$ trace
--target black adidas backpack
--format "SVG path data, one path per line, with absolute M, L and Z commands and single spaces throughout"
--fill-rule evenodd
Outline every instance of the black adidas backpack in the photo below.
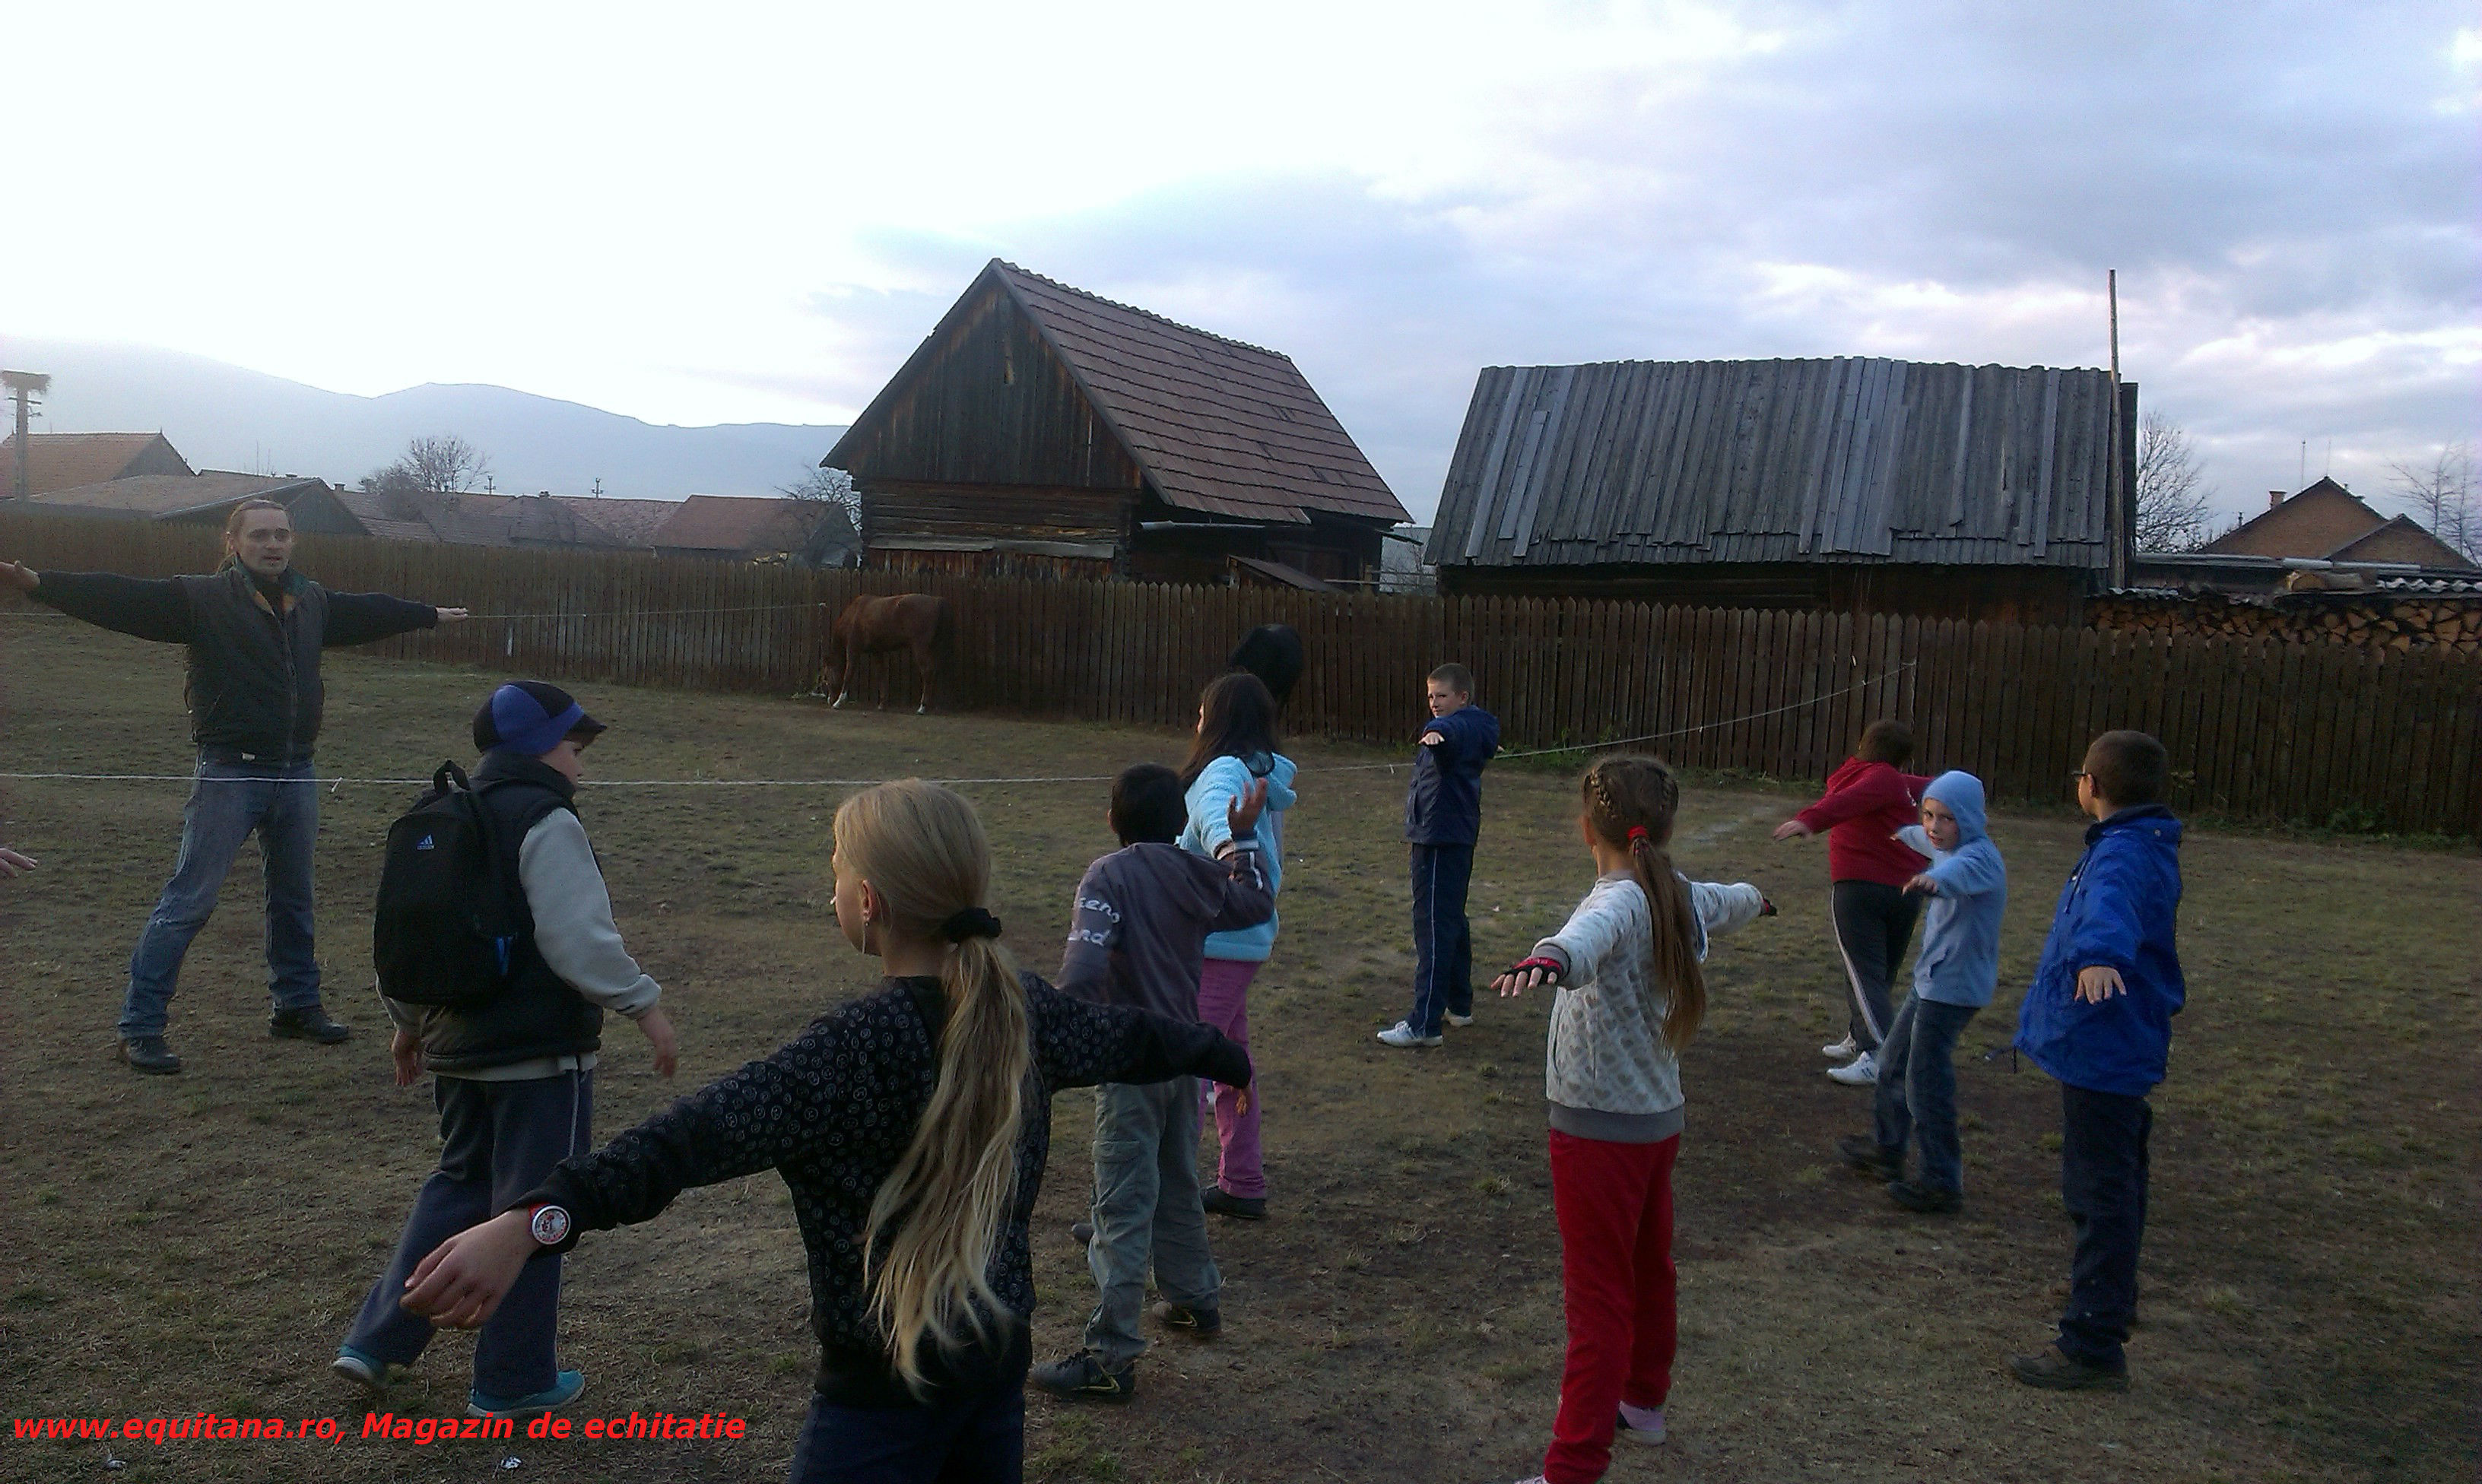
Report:
M 533 930 L 520 883 L 506 879 L 493 819 L 461 768 L 444 761 L 428 791 L 389 829 L 374 915 L 374 957 L 382 993 L 409 1005 L 473 1008 L 493 999 L 508 985 L 516 953 Z

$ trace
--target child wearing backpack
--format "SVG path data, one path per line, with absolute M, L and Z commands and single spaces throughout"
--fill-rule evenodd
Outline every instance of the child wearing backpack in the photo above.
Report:
M 1668 851 L 1678 802 L 1678 782 L 1652 757 L 1612 755 L 1584 773 L 1579 829 L 1598 872 L 1593 888 L 1563 928 L 1492 982 L 1503 997 L 1556 983 L 1547 1052 L 1548 1145 L 1561 1246 L 1568 1350 L 1553 1438 L 1535 1484 L 1590 1484 L 1605 1473 L 1615 1434 L 1642 1444 L 1660 1444 L 1677 1338 L 1671 1179 L 1684 1121 L 1678 1057 L 1703 1016 L 1705 989 L 1702 966 L 1710 939 L 1776 910 L 1755 885 L 1692 882 L 1674 869 Z
M 677 1060 L 673 1030 L 659 1004 L 660 987 L 627 952 L 613 919 L 609 894 L 573 801 L 584 749 L 605 729 L 564 690 L 538 681 L 499 686 L 473 718 L 473 739 L 484 757 L 473 777 L 472 804 L 488 849 L 482 887 L 515 893 L 504 912 L 520 929 L 508 948 L 506 976 L 451 1003 L 413 1005 L 381 996 L 394 1028 L 391 1049 L 397 1085 L 409 1087 L 427 1067 L 433 1074 L 442 1147 L 437 1169 L 419 1190 L 391 1263 L 372 1287 L 330 1368 L 337 1375 L 380 1396 L 429 1344 L 434 1326 L 397 1303 L 415 1265 L 442 1239 L 507 1207 L 562 1160 L 591 1146 L 592 1083 L 606 1009 L 630 1018 L 650 1042 L 659 1075 L 672 1077 Z M 468 1411 L 487 1418 L 528 1416 L 566 1405 L 584 1388 L 581 1371 L 557 1367 L 555 1346 L 561 1263 L 555 1259 L 529 1265 L 477 1342 Z M 402 960 L 387 950 L 388 902 L 380 910 L 383 969 Z
M 848 944 L 881 960 L 885 976 L 876 990 L 822 1015 L 785 1047 L 719 1080 L 592 1153 L 571 1159 L 497 1217 L 449 1238 L 417 1267 L 404 1305 L 452 1326 L 486 1323 L 535 1255 L 567 1250 L 580 1233 L 652 1219 L 682 1190 L 776 1168 L 789 1187 L 807 1255 L 812 1323 L 821 1347 L 809 1411 L 792 1460 L 795 1484 L 1012 1483 L 1020 1477 L 1033 1291 L 1028 1233 L 1048 1150 L 1051 1094 L 1063 1087 L 1202 1076 L 1241 1088 L 1252 1080 L 1247 1054 L 1212 1028 L 1124 1006 L 1087 1004 L 1017 969 L 998 941 L 1001 925 L 984 907 L 992 855 L 972 805 L 945 788 L 907 779 L 850 796 L 834 815 L 834 916 Z
M 1909 825 L 1897 836 L 1907 847 L 1930 860 L 1930 867 L 1908 881 L 1907 892 L 1928 898 L 1927 920 L 1912 990 L 1898 1009 L 1880 1054 L 1872 1134 L 1840 1137 L 1837 1147 L 1846 1163 L 1885 1183 L 1894 1204 L 1920 1213 L 1951 1213 L 1962 1206 L 1962 1163 L 1955 1108 L 1954 1049 L 1967 1026 L 1995 993 L 2000 928 L 2007 898 L 2006 863 L 1989 837 L 1983 786 L 1973 774 L 1952 770 L 1936 777 L 1924 792 L 1918 825 Z M 1906 1147 L 1919 1141 L 1919 1178 L 1905 1179 Z
M 1181 1022 L 1197 1023 L 1203 950 L 1209 933 L 1246 929 L 1271 917 L 1276 903 L 1254 830 L 1270 791 L 1264 778 L 1229 801 L 1221 859 L 1192 854 L 1177 844 L 1189 817 L 1178 773 L 1159 764 L 1142 764 L 1123 770 L 1113 784 L 1107 820 L 1123 847 L 1092 863 L 1078 885 L 1058 987 L 1083 1001 L 1146 1009 Z M 1125 1400 L 1135 1393 L 1134 1362 L 1148 1347 L 1137 1327 L 1150 1267 L 1163 1297 L 1152 1313 L 1166 1328 L 1203 1340 L 1221 1333 L 1221 1277 L 1212 1258 L 1199 1182 L 1200 1097 L 1194 1078 L 1149 1083 L 1103 1083 L 1096 1089 L 1093 1144 L 1095 1195 L 1085 1241 L 1099 1298 L 1077 1353 L 1033 1369 L 1033 1384 L 1059 1397 Z

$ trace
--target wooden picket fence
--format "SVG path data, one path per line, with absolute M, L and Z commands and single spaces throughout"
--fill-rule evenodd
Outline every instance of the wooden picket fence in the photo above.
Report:
M 1973 770 L 1998 798 L 2061 800 L 2090 737 L 2123 725 L 2154 733 L 2173 754 L 2178 809 L 2472 837 L 2482 833 L 2482 665 L 2469 659 L 2304 643 L 1828 613 L 1662 608 L 1625 602 L 1313 594 L 1271 589 L 824 573 L 625 554 L 500 550 L 305 536 L 299 562 L 333 589 L 384 591 L 474 610 L 476 622 L 374 645 L 381 650 L 556 679 L 792 694 L 814 681 L 832 614 L 856 593 L 928 589 L 950 600 L 954 621 L 936 705 L 1121 723 L 1186 727 L 1201 689 L 1250 625 L 1287 622 L 1302 632 L 1310 663 L 1287 716 L 1295 731 L 1383 743 L 1410 742 L 1421 718 L 1424 675 L 1450 658 L 1470 665 L 1512 750 L 1629 740 L 1686 766 L 1814 780 L 1835 766 L 1870 717 L 1899 716 L 1915 727 L 1917 767 Z M 156 575 L 207 569 L 217 551 L 212 530 L 0 513 L 0 552 L 42 566 Z M 860 702 L 911 707 L 912 665 L 903 655 L 866 662 L 854 689 Z

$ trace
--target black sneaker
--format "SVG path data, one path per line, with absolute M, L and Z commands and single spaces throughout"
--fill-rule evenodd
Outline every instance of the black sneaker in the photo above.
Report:
M 170 1075 L 179 1073 L 182 1067 L 181 1057 L 172 1052 L 161 1034 L 125 1038 L 120 1044 L 120 1052 L 123 1058 L 133 1069 L 143 1073 Z
M 1091 1245 L 1095 1236 L 1095 1228 L 1091 1221 L 1081 1220 L 1073 1223 L 1069 1229 L 1069 1234 L 1079 1246 Z
M 2012 1357 L 2009 1362 L 2010 1372 L 2021 1383 L 2043 1389 L 2067 1391 L 2081 1390 L 2126 1392 L 2128 1383 L 2125 1362 L 2119 1367 L 2108 1367 L 2079 1361 L 2049 1345 L 2033 1354 Z
M 348 1039 L 351 1034 L 350 1028 L 330 1018 L 319 1004 L 301 1007 L 278 1009 L 272 1012 L 269 1022 L 269 1034 L 275 1038 L 294 1038 L 311 1040 L 321 1044 L 336 1044 Z
M 1192 1307 L 1164 1300 L 1153 1304 L 1150 1312 L 1156 1319 L 1168 1329 L 1183 1332 L 1200 1340 L 1213 1339 L 1221 1333 L 1220 1306 Z
M 1899 1179 L 1887 1184 L 1887 1192 L 1897 1206 L 1917 1213 L 1943 1214 L 1956 1212 L 1963 1206 L 1961 1193 L 1928 1185 L 1913 1181 Z
M 1266 1219 L 1266 1203 L 1264 1198 L 1247 1198 L 1231 1195 L 1218 1186 L 1209 1186 L 1201 1195 L 1204 1211 L 1241 1220 L 1257 1221 Z
M 1846 1134 L 1838 1137 L 1835 1147 L 1844 1163 L 1856 1170 L 1885 1182 L 1901 1180 L 1903 1173 L 1903 1157 L 1901 1149 L 1892 1155 L 1869 1135 Z
M 1116 1371 L 1107 1369 L 1091 1351 L 1082 1350 L 1060 1361 L 1033 1367 L 1028 1378 L 1040 1389 L 1063 1399 L 1128 1400 L 1135 1393 L 1134 1361 Z

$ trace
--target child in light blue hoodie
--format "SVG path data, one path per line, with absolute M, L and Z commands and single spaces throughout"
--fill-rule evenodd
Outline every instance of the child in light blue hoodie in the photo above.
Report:
M 1978 777 L 1949 770 L 1924 790 L 1920 823 L 1899 830 L 1896 839 L 1933 863 L 1908 882 L 1905 890 L 1929 898 L 1927 924 L 1910 995 L 1896 1013 L 1881 1054 L 1873 1135 L 1846 1135 L 1837 1144 L 1848 1164 L 1885 1180 L 1889 1197 L 1906 1210 L 1934 1213 L 1954 1212 L 1962 1204 L 1962 1166 L 1955 1109 L 1954 1048 L 1967 1025 L 1994 996 L 1997 975 L 1998 938 L 2007 894 L 2005 862 L 1988 835 L 1984 789 Z M 1918 1139 L 1921 1170 L 1914 1180 L 1904 1178 L 1906 1146 Z
M 1284 815 L 1297 803 L 1295 764 L 1281 753 L 1277 703 L 1264 684 L 1249 672 L 1235 672 L 1208 684 L 1201 696 L 1197 732 L 1180 774 L 1189 818 L 1178 843 L 1188 851 L 1217 859 L 1232 842 L 1227 811 L 1264 781 L 1264 804 L 1254 829 L 1269 893 L 1280 893 L 1282 878 Z M 1200 1089 L 1210 1098 L 1221 1154 L 1217 1181 L 1201 1191 L 1203 1211 L 1234 1219 L 1264 1219 L 1267 1192 L 1259 1136 L 1261 1099 L 1211 1086 Z M 1247 993 L 1252 979 L 1271 955 L 1280 923 L 1273 913 L 1257 926 L 1213 933 L 1205 940 L 1198 998 L 1198 1019 L 1243 1044 L 1249 1033 Z

